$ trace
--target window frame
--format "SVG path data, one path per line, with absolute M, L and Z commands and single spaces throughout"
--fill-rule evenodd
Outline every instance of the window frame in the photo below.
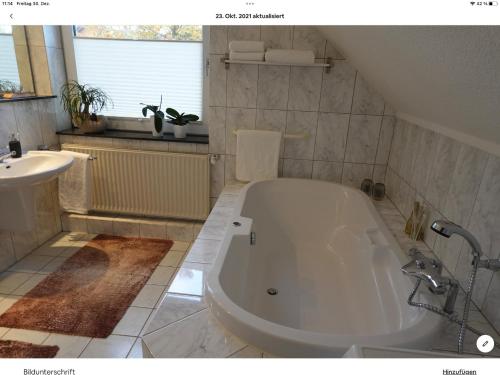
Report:
M 78 81 L 76 58 L 73 39 L 75 38 L 74 33 L 74 25 L 61 25 L 61 31 L 66 69 L 66 75 L 67 81 Z M 201 120 L 196 122 L 195 124 L 204 125 L 204 120 L 208 113 L 208 67 L 207 69 L 209 38 L 209 27 L 202 25 L 202 57 L 201 61 L 202 75 L 202 107 Z M 109 118 L 113 121 L 128 120 L 135 120 L 139 122 L 147 121 L 149 119 L 141 117 L 107 116 Z M 110 38 L 89 38 L 85 37 L 84 39 L 108 40 Z M 122 40 L 128 40 L 135 41 L 138 39 L 119 39 Z M 155 40 L 143 40 L 146 41 L 159 42 Z M 169 43 L 179 41 L 166 41 Z M 200 43 L 196 41 L 190 41 L 193 43 Z

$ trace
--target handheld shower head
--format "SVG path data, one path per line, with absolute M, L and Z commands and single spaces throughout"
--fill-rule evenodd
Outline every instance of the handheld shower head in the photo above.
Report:
M 443 220 L 437 220 L 432 223 L 431 228 L 433 231 L 444 237 L 448 238 L 452 235 L 455 234 L 459 235 L 465 239 L 469 244 L 471 246 L 473 255 L 478 257 L 482 256 L 481 247 L 479 243 L 471 233 L 462 227 L 452 222 Z

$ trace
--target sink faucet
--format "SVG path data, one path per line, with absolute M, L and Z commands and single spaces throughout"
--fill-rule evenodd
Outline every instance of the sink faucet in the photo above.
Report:
M 9 152 L 5 152 L 1 154 L 0 155 L 0 163 L 5 163 L 5 160 L 13 156 L 16 156 L 16 151 L 7 151 Z
M 446 294 L 446 300 L 443 309 L 448 315 L 453 313 L 456 300 L 459 289 L 457 281 L 451 278 L 446 277 L 442 275 L 443 264 L 435 259 L 428 258 L 415 248 L 409 250 L 409 256 L 413 260 L 401 268 L 403 273 L 409 276 L 415 277 L 423 281 L 428 285 L 429 289 L 433 294 L 442 295 Z

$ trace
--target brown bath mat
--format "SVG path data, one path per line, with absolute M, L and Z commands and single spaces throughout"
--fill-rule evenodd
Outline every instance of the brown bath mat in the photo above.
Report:
M 54 358 L 59 350 L 59 346 L 52 346 L 38 345 L 25 342 L 16 341 L 8 340 L 0 340 L 0 358 Z
M 109 336 L 128 308 L 174 242 L 168 240 L 127 238 L 100 234 L 88 243 L 27 294 L 0 316 L 0 326 L 6 327 L 37 330 L 92 337 L 104 338 Z

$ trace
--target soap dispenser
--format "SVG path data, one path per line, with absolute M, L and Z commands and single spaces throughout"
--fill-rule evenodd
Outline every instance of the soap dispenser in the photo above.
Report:
M 9 149 L 13 158 L 19 158 L 23 155 L 22 154 L 21 144 L 19 140 L 19 134 L 17 134 L 17 138 L 15 134 L 11 134 L 11 137 L 9 143 Z

